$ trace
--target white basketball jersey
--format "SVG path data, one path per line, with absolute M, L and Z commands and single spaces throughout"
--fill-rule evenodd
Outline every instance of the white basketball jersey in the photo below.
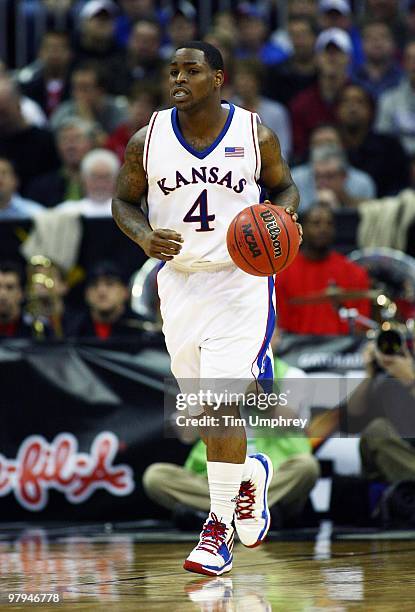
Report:
M 231 261 L 226 245 L 226 237 L 228 226 L 236 214 L 251 204 L 259 202 L 260 189 L 258 185 L 261 163 L 257 132 L 257 115 L 232 104 L 224 103 L 223 107 L 229 107 L 229 114 L 223 129 L 214 142 L 202 152 L 195 150 L 185 141 L 181 132 L 176 108 L 160 111 L 153 114 L 148 127 L 144 150 L 144 165 L 148 181 L 148 193 L 147 198 L 149 223 L 153 229 L 163 228 L 174 230 L 181 234 L 184 240 L 181 253 L 174 258 L 173 265 L 184 270 L 208 269 Z

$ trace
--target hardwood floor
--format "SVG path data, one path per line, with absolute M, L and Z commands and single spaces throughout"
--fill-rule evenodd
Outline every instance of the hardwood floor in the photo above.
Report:
M 251 612 L 276 611 L 289 612 L 345 611 L 352 610 L 407 611 L 415 609 L 415 539 L 384 539 L 380 536 L 372 539 L 339 539 L 332 541 L 321 532 L 314 540 L 270 541 L 253 551 L 238 544 L 235 548 L 234 568 L 230 573 L 218 578 L 209 578 L 186 572 L 182 569 L 183 560 L 192 547 L 193 541 L 144 542 L 139 533 L 122 533 L 82 535 L 71 534 L 50 538 L 45 529 L 31 529 L 14 538 L 0 538 L 0 563 L 1 585 L 0 610 L 37 609 L 102 611 L 107 607 L 113 612 L 134 610 L 172 612 L 192 611 L 221 612 L 236 611 Z M 54 594 L 59 596 L 60 603 L 23 601 L 22 594 Z M 15 594 L 14 602 L 9 603 L 9 594 Z M 161 532 L 152 539 L 164 539 Z

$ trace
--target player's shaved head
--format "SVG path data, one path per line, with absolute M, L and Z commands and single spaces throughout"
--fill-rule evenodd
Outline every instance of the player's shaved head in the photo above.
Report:
M 207 63 L 212 70 L 224 70 L 224 65 L 223 58 L 221 52 L 217 48 L 210 44 L 206 42 L 200 41 L 191 41 L 177 48 L 176 51 L 180 49 L 194 49 L 199 50 L 203 52 Z

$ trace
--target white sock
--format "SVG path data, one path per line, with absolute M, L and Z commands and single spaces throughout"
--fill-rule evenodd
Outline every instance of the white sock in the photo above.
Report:
M 256 463 L 255 464 L 256 460 L 254 458 L 247 456 L 245 462 L 243 466 L 243 470 L 242 479 L 243 482 L 248 481 L 252 479 Z
M 211 462 L 207 461 L 207 468 L 211 506 L 210 512 L 215 514 L 219 520 L 227 524 L 231 523 L 233 518 L 236 502 L 242 479 L 244 464 L 240 464 L 219 462 Z

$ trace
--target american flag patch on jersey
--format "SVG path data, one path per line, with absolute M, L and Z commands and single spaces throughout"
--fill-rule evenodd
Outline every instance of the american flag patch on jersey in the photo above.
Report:
M 225 157 L 244 157 L 244 147 L 225 147 Z

